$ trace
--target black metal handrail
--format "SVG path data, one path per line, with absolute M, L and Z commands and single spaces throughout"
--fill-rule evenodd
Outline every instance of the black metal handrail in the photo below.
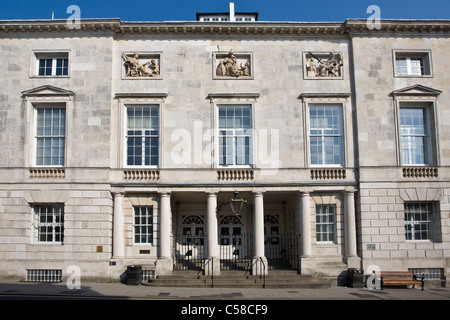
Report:
M 261 263 L 263 267 L 263 271 L 262 275 L 263 281 L 263 288 L 265 288 L 265 274 L 266 266 L 262 257 L 260 257 Z

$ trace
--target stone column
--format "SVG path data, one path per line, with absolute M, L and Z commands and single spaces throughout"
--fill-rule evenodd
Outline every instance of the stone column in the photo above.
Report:
M 258 275 L 265 273 L 266 275 L 268 272 L 267 259 L 265 258 L 264 247 L 264 213 L 263 194 L 260 192 L 255 192 L 254 195 L 254 216 L 253 218 L 255 243 L 254 247 L 253 268 L 253 274 Z
M 220 259 L 219 255 L 218 234 L 217 204 L 217 193 L 211 192 L 207 194 L 207 198 L 206 228 L 207 242 L 207 257 L 205 265 L 205 275 L 220 275 Z
M 344 219 L 345 247 L 345 258 L 347 262 L 349 268 L 360 268 L 360 260 L 357 255 L 356 223 L 355 206 L 354 196 L 354 192 L 350 191 L 344 193 Z
M 300 213 L 301 231 L 301 257 L 311 257 L 311 235 L 310 212 L 310 196 L 309 192 L 302 192 L 300 196 L 300 210 L 299 215 Z
M 118 192 L 113 194 L 114 199 L 114 203 L 113 232 L 113 258 L 117 259 L 118 258 L 125 258 L 124 229 L 124 217 L 123 206 L 124 192 Z
M 311 236 L 310 209 L 310 192 L 302 192 L 300 195 L 299 212 L 300 230 L 301 234 L 300 239 L 300 252 L 299 265 L 301 274 L 314 274 L 316 268 L 314 258 L 312 257 Z
M 159 220 L 160 226 L 159 240 L 160 248 L 157 264 L 158 274 L 171 274 L 173 269 L 172 263 L 171 252 L 171 218 L 170 197 L 170 193 L 161 193 L 160 196 L 159 210 L 160 218 Z

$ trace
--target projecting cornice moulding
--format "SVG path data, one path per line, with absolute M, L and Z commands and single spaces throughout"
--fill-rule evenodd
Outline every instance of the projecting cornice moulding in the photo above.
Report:
M 78 29 L 68 25 L 66 20 L 22 20 L 0 21 L 0 33 L 27 32 L 31 33 L 58 32 L 78 33 L 83 32 L 97 32 L 102 35 L 110 32 L 117 34 L 176 34 L 180 35 L 187 34 L 193 35 L 197 34 L 250 35 L 310 35 L 331 34 L 342 35 L 361 32 L 368 33 L 404 32 L 411 33 L 448 33 L 450 29 L 450 20 L 381 20 L 379 28 L 369 28 L 365 19 L 356 20 L 350 19 L 342 23 L 328 22 L 266 22 L 262 21 L 254 22 L 201 22 L 197 21 L 177 22 L 124 22 L 119 19 L 81 19 Z

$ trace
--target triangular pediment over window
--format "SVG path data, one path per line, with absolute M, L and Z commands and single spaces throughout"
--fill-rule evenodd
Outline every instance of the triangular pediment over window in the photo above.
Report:
M 72 91 L 57 87 L 49 85 L 45 85 L 23 91 L 22 94 L 24 97 L 37 96 L 72 96 L 76 95 Z
M 428 87 L 421 85 L 417 84 L 415 85 L 396 90 L 391 93 L 392 96 L 436 96 L 441 95 L 442 91 Z

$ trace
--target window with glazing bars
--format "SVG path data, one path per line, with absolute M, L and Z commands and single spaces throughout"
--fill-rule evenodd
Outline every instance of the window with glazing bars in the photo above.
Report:
M 310 105 L 309 109 L 310 123 L 310 160 L 312 166 L 344 166 L 343 123 L 342 105 L 322 105 Z
M 153 206 L 139 206 L 134 208 L 134 226 L 133 224 L 134 232 L 134 243 L 139 244 L 153 244 Z
M 252 125 L 251 106 L 231 106 L 219 106 L 219 125 L 218 129 L 219 151 L 219 166 L 251 166 L 252 162 L 251 150 L 252 140 Z
M 33 210 L 34 210 L 35 220 L 34 218 L 35 223 L 36 237 L 38 242 L 57 243 L 63 243 L 64 231 L 64 204 L 49 204 L 47 205 L 34 205 Z
M 140 105 L 138 106 L 129 106 L 126 108 L 127 116 L 127 128 L 126 133 L 127 151 L 126 166 L 158 166 L 159 160 L 159 106 L 155 105 Z
M 435 204 L 432 202 L 411 202 L 404 204 L 405 212 L 405 228 L 406 240 L 431 240 L 432 228 L 435 211 Z
M 40 58 L 39 60 L 38 73 L 39 76 L 57 76 L 68 75 L 68 58 Z
M 316 236 L 317 242 L 335 242 L 335 227 L 336 205 L 316 205 Z
M 430 164 L 430 158 L 429 153 L 430 143 L 429 122 L 427 108 L 423 107 L 400 107 L 400 121 L 401 143 L 401 147 L 402 165 L 425 165 Z
M 35 164 L 38 166 L 64 166 L 65 154 L 65 142 L 66 120 L 66 111 L 65 107 L 36 107 L 36 160 Z

